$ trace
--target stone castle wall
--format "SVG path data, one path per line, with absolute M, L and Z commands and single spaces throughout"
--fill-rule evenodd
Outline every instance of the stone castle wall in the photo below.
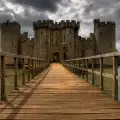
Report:
M 96 42 L 98 49 L 98 54 L 103 54 L 112 52 L 116 52 L 116 34 L 115 36 L 116 30 L 116 26 L 114 22 L 108 22 L 110 21 L 106 22 L 102 22 L 98 19 L 95 19 L 94 22 L 94 31 Z M 112 64 L 112 59 L 105 59 L 104 63 L 107 64 Z
M 16 22 L 11 22 L 7 21 L 6 23 L 2 23 L 0 27 L 0 39 L 1 51 L 4 52 L 8 52 L 17 54 L 22 55 L 33 57 L 33 56 L 39 58 L 43 59 L 47 59 L 51 61 L 53 61 L 53 54 L 57 52 L 59 54 L 60 60 L 64 60 L 64 54 L 66 54 L 66 59 L 70 59 L 75 58 L 92 56 L 94 55 L 108 53 L 117 51 L 116 50 L 116 34 L 115 36 L 116 30 L 115 23 L 113 22 L 100 22 L 100 20 L 95 18 L 94 23 L 94 33 L 90 33 L 90 34 L 89 38 L 84 38 L 80 36 L 78 36 L 78 31 L 80 27 L 80 22 L 66 20 L 66 21 L 63 20 L 58 23 L 51 20 L 45 20 L 41 21 L 41 20 L 38 21 L 33 23 L 34 33 L 35 39 L 34 37 L 31 41 L 28 37 L 28 33 L 26 32 L 22 34 L 20 32 L 20 25 Z M 61 43 L 64 43 L 65 45 L 66 50 L 65 50 L 61 47 Z M 105 63 L 109 64 L 107 59 Z M 6 59 L 9 61 L 12 59 Z M 112 61 L 109 61 L 110 65 Z
M 99 18 L 98 20 L 94 20 L 94 32 L 96 40 L 96 42 L 99 46 L 98 47 L 100 53 L 102 54 L 111 52 L 115 52 L 116 50 L 116 38 L 115 31 L 116 33 L 115 28 L 116 30 L 115 23 L 113 22 L 108 22 L 110 21 L 106 22 L 100 22 Z
M 55 52 L 59 53 L 60 57 L 60 59 L 63 59 L 63 50 L 61 48 L 60 44 L 63 42 L 67 44 L 67 48 L 66 55 L 67 53 L 67 58 L 72 58 L 76 57 L 74 55 L 75 44 L 73 43 L 75 42 L 74 40 L 75 32 L 74 34 L 75 29 L 79 30 L 79 22 L 73 21 L 62 21 L 58 23 L 56 21 L 54 24 L 54 22 L 50 20 L 46 21 L 44 20 L 42 21 L 38 21 L 33 23 L 33 27 L 35 32 L 35 38 L 36 40 L 35 45 L 36 43 L 35 47 L 36 49 L 40 49 L 40 50 L 42 54 L 42 56 L 40 53 L 40 58 L 45 58 L 43 59 L 47 58 L 51 61 L 53 61 L 53 55 Z M 70 48 L 72 45 L 72 49 Z M 49 53 L 48 55 L 46 54 Z M 42 35 L 41 33 L 42 31 Z M 37 54 L 36 56 L 38 56 Z M 45 44 L 46 43 L 48 44 Z
M 4 52 L 10 53 L 17 54 L 18 48 L 18 42 L 20 38 L 20 32 L 21 28 L 19 24 L 16 22 L 11 22 L 7 21 L 7 22 L 0 24 L 1 37 L 0 35 L 1 39 L 1 51 Z M 12 64 L 13 62 L 14 61 L 10 58 L 12 57 L 6 57 L 5 59 L 7 64 Z
M 7 21 L 6 23 L 2 23 L 0 28 L 1 30 L 1 51 L 6 52 L 17 54 L 17 49 L 18 41 L 20 38 L 20 25 L 16 22 L 11 22 Z
M 20 42 L 21 48 L 21 53 L 19 54 L 26 56 L 34 57 L 34 38 L 30 40 L 28 37 L 28 32 L 24 32 L 21 36 Z

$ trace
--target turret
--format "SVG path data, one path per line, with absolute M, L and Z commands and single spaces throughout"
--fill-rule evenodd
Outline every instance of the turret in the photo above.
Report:
M 106 21 L 108 22 L 102 21 L 101 23 L 100 19 L 95 19 L 94 22 L 94 30 L 100 27 L 108 27 L 106 26 L 110 27 L 115 28 L 116 26 L 115 22 Z
M 33 28 L 36 29 L 43 28 L 47 28 L 54 24 L 53 20 L 40 20 L 36 22 L 33 22 Z
M 0 24 L 1 31 L 3 32 L 7 31 L 12 32 L 20 31 L 21 27 L 19 23 L 15 21 L 11 22 L 8 20 L 5 22 Z
M 99 19 L 95 19 L 94 22 L 94 33 L 96 41 L 96 44 L 98 48 L 99 53 L 97 54 L 101 53 L 102 54 L 111 52 L 115 52 L 113 51 L 116 50 L 116 43 L 115 45 L 116 41 L 116 26 L 115 22 L 106 21 L 108 22 L 102 21 L 102 23 Z
M 80 27 L 80 22 L 76 22 L 75 20 L 70 20 L 72 21 L 68 20 L 64 21 L 66 20 L 62 20 L 60 23 L 61 27 L 66 27 L 70 28 L 79 29 Z

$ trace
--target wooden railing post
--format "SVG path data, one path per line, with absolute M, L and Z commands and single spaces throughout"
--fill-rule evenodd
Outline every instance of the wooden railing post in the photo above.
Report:
M 38 74 L 39 72 L 39 58 L 37 63 L 38 65 L 37 64 L 38 68 L 37 66 L 38 69 Z
M 71 72 L 73 68 L 72 67 L 72 59 L 70 64 Z
M 36 58 L 34 61 L 34 78 L 36 75 Z
M 86 59 L 86 81 L 88 81 L 88 59 Z
M 74 60 L 74 69 L 76 75 L 76 60 Z
M 80 59 L 79 61 L 79 77 L 81 73 L 80 64 Z
M 37 60 L 37 67 L 39 70 L 39 60 Z
M 14 57 L 14 68 L 15 72 L 14 81 L 14 89 L 18 89 L 18 85 L 17 80 L 18 82 L 18 58 L 16 57 Z
M 82 59 L 82 78 L 84 78 L 84 61 Z
M 38 66 L 37 67 L 38 63 L 37 58 L 36 60 L 36 70 Z
M 75 61 L 73 59 L 73 67 L 74 65 L 73 69 L 74 74 L 75 72 Z
M 6 98 L 5 85 L 5 60 L 4 56 L 1 56 L 1 100 L 5 100 Z
M 92 85 L 94 85 L 94 58 L 92 58 Z
M 39 62 L 39 72 L 41 72 L 40 63 L 40 59 Z
M 78 68 L 77 63 L 77 59 L 75 63 L 76 63 L 76 67 L 75 65 L 76 69 L 76 74 L 77 76 L 78 72 L 77 66 Z
M 37 70 L 38 68 L 38 58 L 37 60 Z
M 28 81 L 30 81 L 30 69 L 31 71 L 30 66 L 30 59 L 28 59 Z
M 35 77 L 37 74 L 37 58 L 35 61 Z
M 26 59 L 22 58 L 22 64 L 23 72 L 22 77 L 23 75 L 22 80 L 22 85 L 25 85 L 25 60 Z
M 77 74 L 79 77 L 79 60 L 77 60 Z
M 100 61 L 100 88 L 103 92 L 104 87 L 103 89 L 103 75 L 102 77 L 103 69 L 103 58 L 101 56 Z
M 35 75 L 36 77 L 37 73 L 37 58 L 35 61 L 35 72 L 36 70 Z
M 112 86 L 113 84 L 112 91 L 112 96 L 114 100 L 117 100 L 118 98 L 118 82 L 116 78 L 117 72 L 117 66 L 118 68 L 117 63 L 117 57 L 115 56 L 113 56 L 113 82 Z
M 34 77 L 34 60 L 32 58 L 32 80 Z

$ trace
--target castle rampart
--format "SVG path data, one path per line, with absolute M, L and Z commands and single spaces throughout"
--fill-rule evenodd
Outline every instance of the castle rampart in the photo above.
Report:
M 57 53 L 58 57 L 60 57 L 60 59 L 69 59 L 77 57 L 84 57 L 93 55 L 102 53 L 101 54 L 109 52 L 114 52 L 116 49 L 115 43 L 116 41 L 115 35 L 116 31 L 115 30 L 116 26 L 114 22 L 106 21 L 108 22 L 100 21 L 100 19 L 95 19 L 94 22 L 94 33 L 90 33 L 89 37 L 87 38 L 83 38 L 85 37 L 78 36 L 78 31 L 80 27 L 80 23 L 79 21 L 71 20 L 63 20 L 59 22 L 56 22 L 52 20 L 40 20 L 38 21 L 33 23 L 34 32 L 35 34 L 35 38 L 30 39 L 29 37 L 28 39 L 28 32 L 24 32 L 21 36 L 20 32 L 20 28 L 21 28 L 18 22 L 12 22 L 8 21 L 4 23 L 1 23 L 0 27 L 1 31 L 1 48 L 3 52 L 7 52 L 16 53 L 28 56 L 34 56 L 43 59 L 48 59 L 53 62 L 54 57 L 54 53 Z M 61 44 L 63 42 L 65 43 L 65 47 L 63 47 L 62 49 Z M 106 44 L 107 46 L 104 45 Z M 66 56 L 68 57 L 63 57 Z
M 115 28 L 116 26 L 115 22 L 109 22 L 111 21 L 104 22 L 106 21 L 101 22 L 100 19 L 95 19 L 94 22 L 94 29 L 101 27 L 111 27 Z
M 71 28 L 69 27 L 74 28 L 80 29 L 79 28 L 80 24 L 81 23 L 73 20 L 72 21 L 68 20 L 64 21 L 66 20 L 63 20 L 59 22 L 55 22 L 51 20 L 42 20 L 44 21 L 40 20 L 38 21 L 33 23 L 33 27 L 34 29 L 47 28 L 54 28 L 52 29 L 56 28 L 60 29 L 58 28 L 68 28 L 66 27 Z

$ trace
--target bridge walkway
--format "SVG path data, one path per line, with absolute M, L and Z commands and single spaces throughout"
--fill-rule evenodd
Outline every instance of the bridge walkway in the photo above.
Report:
M 34 79 L 27 83 L 26 86 L 21 88 L 17 91 L 12 92 L 9 96 L 7 101 L 3 102 L 0 103 L 0 119 L 21 119 L 21 120 L 25 119 L 29 120 L 32 119 L 37 120 L 35 119 L 44 120 L 92 120 L 111 119 L 115 119 L 120 118 L 120 102 L 112 100 L 112 98 L 108 97 L 99 90 L 98 88 L 94 87 L 85 81 L 80 79 L 79 77 L 69 71 L 60 64 L 52 64 L 51 67 L 50 67 L 41 74 Z

